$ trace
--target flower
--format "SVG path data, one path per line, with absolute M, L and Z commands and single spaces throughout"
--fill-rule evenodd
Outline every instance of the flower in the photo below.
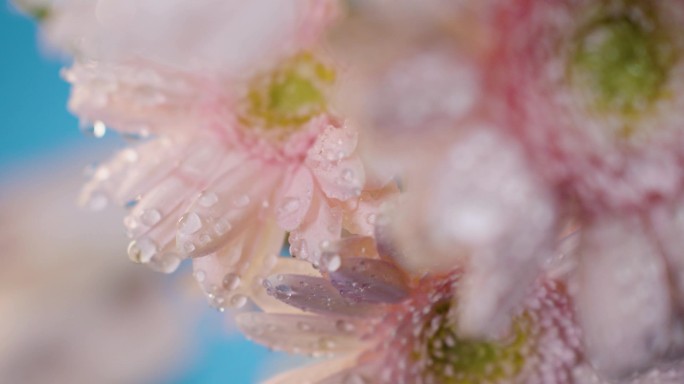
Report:
M 683 3 L 662 4 L 648 1 L 561 1 L 539 3 L 527 1 L 502 2 L 497 20 L 498 47 L 493 52 L 493 72 L 498 72 L 509 114 L 505 114 L 512 130 L 519 133 L 544 175 L 581 201 L 583 209 L 594 211 L 603 209 L 639 211 L 658 202 L 671 200 L 681 194 L 682 175 L 680 167 L 682 134 L 680 128 L 683 123 L 678 112 L 684 100 L 679 94 L 684 84 L 681 34 L 684 12 Z
M 380 258 L 373 248 L 373 239 L 347 238 L 335 249 L 339 265 L 324 278 L 299 274 L 282 274 L 271 277 L 265 282 L 271 294 L 283 301 L 310 313 L 289 314 L 273 313 L 244 313 L 237 316 L 238 326 L 252 339 L 276 349 L 295 352 L 338 356 L 337 358 L 274 378 L 270 383 L 475 383 L 486 382 L 571 383 L 572 369 L 579 363 L 579 330 L 572 319 L 572 307 L 562 283 L 550 280 L 538 284 L 501 342 L 463 339 L 449 314 L 458 304 L 453 299 L 454 291 L 459 289 L 462 272 L 455 270 L 443 275 L 427 275 L 419 279 L 411 278 L 389 260 Z M 355 257 L 361 249 L 366 250 L 362 257 Z
M 138 142 L 95 170 L 80 199 L 82 203 L 98 208 L 111 199 L 130 210 L 124 221 L 131 242 L 127 251 L 131 259 L 164 272 L 173 272 L 185 257 L 194 258 L 195 277 L 218 309 L 244 306 L 250 297 L 258 302 L 259 279 L 278 263 L 277 257 L 287 230 L 294 256 L 318 264 L 322 248 L 345 231 L 367 235 L 373 232 L 368 219 L 389 189 L 365 190 L 365 170 L 356 153 L 357 131 L 334 114 L 328 100 L 337 74 L 315 45 L 330 12 L 331 3 L 324 1 L 279 5 L 285 13 L 265 11 L 267 1 L 251 4 L 223 3 L 217 10 L 233 22 L 221 21 L 218 31 L 236 39 L 229 32 L 241 25 L 244 17 L 261 17 L 270 27 L 254 43 L 269 54 L 251 56 L 240 52 L 243 42 L 221 50 L 218 57 L 203 57 L 201 53 L 214 53 L 209 47 L 193 46 L 181 54 L 181 39 L 171 40 L 168 47 L 148 45 L 154 37 L 169 29 L 174 16 L 204 15 L 210 3 L 185 7 L 148 1 L 136 6 L 171 14 L 157 25 L 143 27 L 141 15 L 130 15 L 134 27 L 140 25 L 147 37 L 126 45 L 117 39 L 125 38 L 108 30 L 106 22 L 88 35 L 103 44 L 115 44 L 119 51 L 85 43 L 75 64 L 63 74 L 73 87 L 69 107 L 98 133 L 107 125 Z M 189 23 L 184 33 L 206 34 L 211 28 L 206 24 Z M 109 9 L 109 17 L 127 16 Z M 116 9 L 119 5 L 103 2 Z

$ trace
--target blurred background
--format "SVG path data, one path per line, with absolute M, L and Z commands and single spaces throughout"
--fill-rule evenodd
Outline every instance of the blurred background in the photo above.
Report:
M 105 159 L 124 143 L 111 133 L 100 139 L 88 138 L 79 131 L 77 120 L 65 110 L 69 86 L 58 76 L 62 63 L 41 48 L 35 23 L 15 11 L 9 3 L 0 5 L 0 224 L 0 383 L 24 384 L 43 383 L 137 383 L 148 384 L 231 383 L 256 383 L 293 362 L 287 358 L 245 340 L 223 315 L 208 307 L 186 268 L 170 276 L 158 274 L 128 261 L 121 213 L 112 208 L 96 213 L 81 211 L 75 203 L 86 166 Z

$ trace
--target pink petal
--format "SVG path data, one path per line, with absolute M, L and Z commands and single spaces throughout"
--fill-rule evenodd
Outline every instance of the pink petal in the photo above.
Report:
M 362 322 L 357 319 L 328 317 L 305 315 L 259 313 L 253 312 L 240 314 L 236 318 L 237 325 L 250 339 L 274 349 L 294 353 L 314 354 L 315 356 L 353 352 L 363 345 L 360 338 L 365 328 Z
M 667 259 L 670 276 L 672 280 L 673 288 L 678 291 L 674 296 L 680 306 L 684 306 L 684 238 L 681 233 L 684 233 L 684 201 L 678 201 L 672 206 L 668 204 L 653 209 L 651 213 L 651 223 L 655 236 L 658 240 Z
M 399 190 L 394 182 L 390 182 L 383 188 L 377 190 L 363 191 L 357 200 L 347 202 L 348 209 L 344 211 L 344 227 L 352 233 L 367 236 L 371 236 L 374 234 L 377 218 L 380 213 L 380 207 L 386 202 L 399 194 Z
M 323 193 L 319 190 L 315 188 L 309 210 L 303 221 L 298 228 L 292 231 L 290 235 L 290 250 L 292 255 L 303 260 L 309 261 L 315 265 L 319 264 L 323 249 L 328 247 L 341 236 L 342 213 L 340 208 L 333 205 L 334 203 L 324 197 Z
M 346 127 L 339 128 L 331 124 L 327 129 L 320 134 L 314 145 L 309 151 L 305 164 L 310 168 L 327 197 L 342 200 L 346 200 L 358 196 L 365 183 L 365 173 L 362 162 L 354 153 L 357 141 L 357 132 Z
M 283 194 L 276 203 L 276 214 L 277 220 L 281 227 L 287 231 L 291 231 L 298 227 L 301 223 L 309 209 L 311 203 L 314 187 L 311 172 L 305 167 L 300 167 L 296 172 Z
M 331 359 L 294 370 L 283 373 L 265 382 L 265 384 L 302 384 L 307 383 L 316 384 L 320 383 L 333 384 L 325 381 L 334 372 L 338 372 L 354 366 L 357 362 L 357 354 L 349 354 L 338 358 Z M 336 384 L 341 383 L 337 380 Z M 353 382 L 348 384 L 357 384 Z
M 202 98 L 200 91 L 202 87 L 198 80 L 179 72 L 168 71 L 150 64 L 143 66 L 110 64 L 99 62 L 89 62 L 85 64 L 77 62 L 65 72 L 65 78 L 73 85 L 68 108 L 82 119 L 90 121 L 100 121 L 119 131 L 133 134 L 168 133 L 195 126 L 202 121 L 200 102 Z
M 272 195 L 282 178 L 280 166 L 268 166 L 259 160 L 248 160 L 237 164 L 232 164 L 192 203 L 187 212 L 178 223 L 177 244 L 180 251 L 191 257 L 198 257 L 212 253 L 229 243 L 252 223 L 258 222 L 262 220 L 261 212 L 268 209 Z
M 614 379 L 627 377 L 635 372 L 649 367 L 666 355 L 673 346 L 675 334 L 672 321 L 673 309 L 663 257 L 654 239 L 648 235 L 644 226 L 638 219 L 630 217 L 607 217 L 593 223 L 586 228 L 581 249 L 581 260 L 577 280 L 577 304 L 588 355 L 593 365 L 608 378 Z
M 255 224 L 248 228 L 214 254 L 199 258 L 193 259 L 194 276 L 209 298 L 210 304 L 220 309 L 229 307 L 240 308 L 246 304 L 248 298 L 252 299 L 258 306 L 261 302 L 260 298 L 266 296 L 262 283 L 264 277 L 268 275 L 277 263 L 278 253 L 284 238 L 284 232 L 273 223 L 266 222 L 261 224 Z

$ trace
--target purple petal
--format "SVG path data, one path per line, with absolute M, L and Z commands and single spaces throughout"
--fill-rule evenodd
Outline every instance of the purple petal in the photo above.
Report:
M 377 303 L 396 303 L 403 300 L 408 296 L 409 290 L 406 276 L 392 264 L 386 261 L 363 258 L 344 258 L 340 267 L 330 274 L 333 286 L 338 289 L 341 295 L 358 302 Z
M 264 283 L 268 293 L 272 296 L 292 306 L 302 310 L 322 314 L 344 315 L 351 316 L 365 316 L 372 315 L 376 312 L 374 306 L 354 303 L 342 297 L 338 291 L 328 280 L 321 278 L 302 275 L 296 275 L 283 274 L 269 277 Z

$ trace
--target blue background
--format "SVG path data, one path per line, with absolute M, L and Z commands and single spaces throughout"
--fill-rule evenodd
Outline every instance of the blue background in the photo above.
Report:
M 93 139 L 86 138 L 79 132 L 77 119 L 66 111 L 69 86 L 58 76 L 62 65 L 57 58 L 47 56 L 41 48 L 35 23 L 17 12 L 7 3 L 3 1 L 0 5 L 0 100 L 0 189 L 3 184 L 3 176 L 20 169 L 21 165 L 40 155 L 52 152 L 56 154 L 65 153 L 71 148 L 77 148 L 91 144 Z M 201 315 L 194 337 L 199 347 L 189 360 L 189 367 L 171 379 L 163 380 L 163 384 L 215 383 L 238 384 L 256 382 L 264 376 L 259 373 L 269 359 L 276 357 L 265 348 L 249 342 L 240 336 L 226 332 L 223 315 L 207 307 Z M 126 256 L 122 249 L 122 258 Z

